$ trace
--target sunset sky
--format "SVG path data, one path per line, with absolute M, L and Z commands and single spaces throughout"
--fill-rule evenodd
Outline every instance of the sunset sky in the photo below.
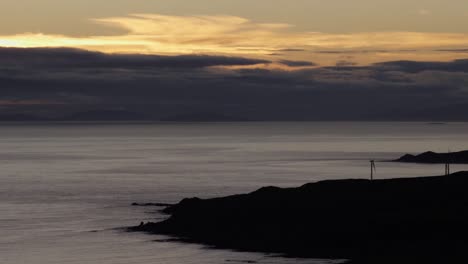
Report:
M 97 108 L 127 109 L 137 106 L 152 113 L 156 109 L 173 114 L 181 112 L 205 111 L 227 112 L 246 116 L 273 117 L 307 119 L 313 111 L 315 119 L 323 110 L 337 119 L 350 108 L 357 111 L 351 116 L 361 118 L 371 108 L 383 115 L 392 116 L 396 111 L 416 110 L 423 113 L 427 107 L 453 109 L 455 105 L 468 103 L 467 89 L 468 77 L 468 1 L 462 0 L 391 0 L 248 0 L 119 0 L 107 1 L 85 0 L 1 0 L 0 17 L 0 86 L 4 87 L 0 100 L 0 108 L 25 112 L 25 106 L 49 105 L 39 110 L 49 113 L 51 108 L 69 107 L 80 110 L 86 105 Z M 283 100 L 285 110 L 274 114 L 269 109 Z M 327 108 L 334 104 L 333 111 Z
M 110 2 L 85 0 L 81 1 L 61 0 L 3 0 L 2 5 L 0 31 L 0 45 L 7 47 L 72 47 L 105 52 L 159 54 L 214 54 L 243 55 L 276 59 L 280 58 L 309 60 L 320 65 L 334 65 L 338 61 L 346 60 L 361 64 L 400 59 L 419 60 L 451 60 L 467 56 L 468 30 L 468 2 L 461 0 L 419 0 L 411 1 L 355 0 L 351 1 L 333 0 L 326 1 L 318 0 L 201 0 L 193 1 L 171 0 L 118 0 Z

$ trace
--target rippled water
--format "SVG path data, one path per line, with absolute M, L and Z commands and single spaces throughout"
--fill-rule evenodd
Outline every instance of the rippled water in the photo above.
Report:
M 266 185 L 298 186 L 310 181 L 344 178 L 365 178 L 369 176 L 369 159 L 385 160 L 397 157 L 407 152 L 416 153 L 428 150 L 440 151 L 468 149 L 468 123 L 435 124 L 415 123 L 223 123 L 217 124 L 67 124 L 0 124 L 0 264 L 58 264 L 71 263 L 90 264 L 123 263 L 127 264 L 238 263 L 253 261 L 260 263 L 329 263 L 317 260 L 292 260 L 257 254 L 208 249 L 198 245 L 163 242 L 164 237 L 121 232 L 118 228 L 160 218 L 151 208 L 131 207 L 131 202 L 159 202 L 174 203 L 185 197 L 211 197 L 251 191 Z M 443 165 L 420 165 L 377 162 L 377 177 L 384 178 L 443 174 Z M 468 166 L 457 165 L 454 170 L 468 170 Z

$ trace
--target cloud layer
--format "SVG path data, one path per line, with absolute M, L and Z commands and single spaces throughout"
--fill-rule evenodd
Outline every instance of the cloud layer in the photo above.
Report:
M 283 59 L 306 60 L 317 62 L 322 65 L 333 65 L 344 56 L 353 56 L 354 61 L 362 65 L 391 60 L 409 59 L 414 60 L 438 60 L 449 61 L 464 55 L 468 41 L 468 35 L 460 33 L 385 32 L 360 32 L 344 34 L 333 34 L 318 32 L 303 32 L 295 30 L 293 25 L 274 23 L 257 23 L 241 17 L 231 16 L 174 16 L 151 14 L 135 14 L 127 16 L 102 18 L 92 20 L 100 26 L 115 28 L 122 33 L 117 35 L 76 37 L 71 36 L 25 33 L 13 35 L 0 36 L 0 46 L 7 47 L 62 47 L 79 48 L 96 51 L 119 53 L 132 53 L 178 55 L 183 54 L 201 54 L 243 56 L 250 56 L 264 58 L 273 54 Z M 444 52 L 449 49 L 453 52 Z
M 38 114 L 45 116 L 59 116 L 87 110 L 124 110 L 142 113 L 158 120 L 173 116 L 201 113 L 219 114 L 254 120 L 417 120 L 468 119 L 465 114 L 468 109 L 468 59 L 449 62 L 430 62 L 396 61 L 364 66 L 343 63 L 336 66 L 303 68 L 306 62 L 288 61 L 282 63 L 300 67 L 287 70 L 271 69 L 259 65 L 269 64 L 268 61 L 237 57 L 197 56 L 114 55 L 71 49 L 20 49 L 2 48 L 0 52 L 0 90 L 0 106 L 4 113 Z
M 129 54 L 108 54 L 97 52 L 85 51 L 77 49 L 63 48 L 32 48 L 28 49 L 16 48 L 0 48 L 0 59 L 4 65 L 14 65 L 23 68 L 31 67 L 38 68 L 42 66 L 60 68 L 68 68 L 72 69 L 79 68 L 109 68 L 116 67 L 137 69 L 169 67 L 172 68 L 200 68 L 214 66 L 241 66 L 270 63 L 270 61 L 257 59 L 251 59 L 239 57 L 215 56 L 191 55 L 168 56 Z

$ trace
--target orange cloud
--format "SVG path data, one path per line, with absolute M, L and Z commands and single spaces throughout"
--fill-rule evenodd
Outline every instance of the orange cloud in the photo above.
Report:
M 27 33 L 7 36 L 0 36 L 0 46 L 9 47 L 72 47 L 105 52 L 120 53 L 171 54 L 194 54 L 192 53 L 235 55 L 266 56 L 283 51 L 289 49 L 301 49 L 305 51 L 295 53 L 296 57 L 291 59 L 309 59 L 322 64 L 332 64 L 343 55 L 331 54 L 314 55 L 307 52 L 321 50 L 334 50 L 338 49 L 344 52 L 353 52 L 365 50 L 376 50 L 373 54 L 371 59 L 355 55 L 355 60 L 369 62 L 379 61 L 381 56 L 386 58 L 388 54 L 398 54 L 400 50 L 418 50 L 420 57 L 438 57 L 432 50 L 448 48 L 462 48 L 468 46 L 468 34 L 454 33 L 387 32 L 371 32 L 340 34 L 332 34 L 316 32 L 295 32 L 292 25 L 284 24 L 268 24 L 256 23 L 244 18 L 233 16 L 173 16 L 149 14 L 134 14 L 129 16 L 94 19 L 94 22 L 104 26 L 116 27 L 126 30 L 125 34 L 113 36 L 102 36 L 74 37 L 62 35 L 52 35 Z M 457 58 L 461 54 L 439 54 L 440 58 L 446 60 Z M 398 55 L 394 59 L 401 59 Z M 383 50 L 385 54 L 377 50 Z

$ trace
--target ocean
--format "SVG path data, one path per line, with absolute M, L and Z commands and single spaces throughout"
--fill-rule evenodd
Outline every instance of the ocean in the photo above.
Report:
M 407 153 L 419 153 L 429 150 L 441 152 L 468 150 L 468 123 L 410 123 L 322 122 L 254 122 L 249 123 L 111 123 L 107 124 L 73 123 L 0 124 L 0 263 L 5 264 L 153 264 L 290 263 L 335 263 L 328 260 L 289 259 L 271 255 L 212 249 L 200 245 L 171 242 L 167 237 L 123 232 L 123 227 L 136 225 L 143 221 L 157 221 L 167 217 L 156 212 L 156 208 L 130 206 L 134 202 L 175 203 L 186 197 L 207 198 L 254 191 L 263 186 L 293 187 L 320 180 L 369 177 L 371 158 L 377 161 L 376 178 L 385 178 L 442 175 L 445 165 L 404 164 L 385 162 Z M 466 165 L 452 165 L 452 171 L 468 170 Z

